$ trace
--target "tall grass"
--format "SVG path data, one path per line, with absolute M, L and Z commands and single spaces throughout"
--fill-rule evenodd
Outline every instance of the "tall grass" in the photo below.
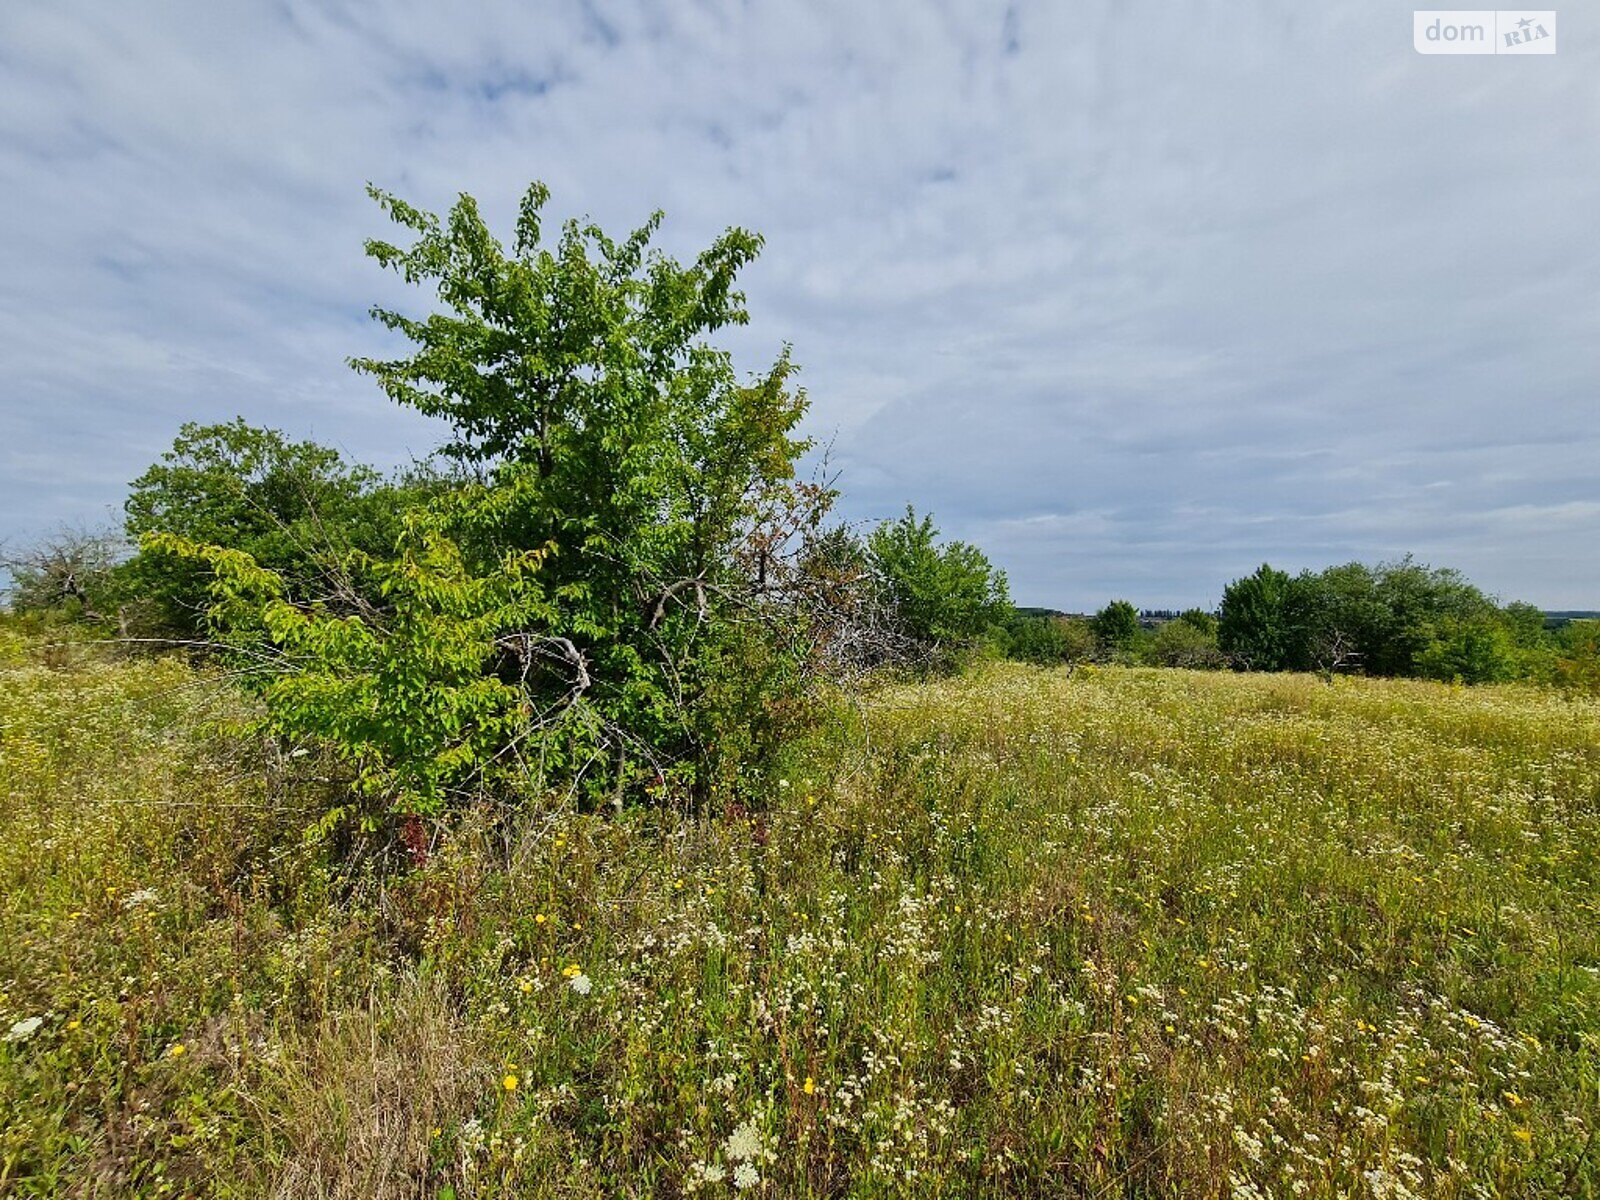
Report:
M 1593 1196 L 1600 1185 L 1600 863 L 1600 705 L 1533 690 L 1123 669 L 1069 673 L 1014 667 L 882 692 L 793 750 L 780 772 L 745 783 L 762 805 L 709 817 L 658 811 L 596 817 L 551 804 L 471 814 L 438 836 L 427 864 L 404 873 L 353 866 L 299 836 L 317 802 L 314 764 L 275 761 L 237 732 L 242 703 L 174 661 L 35 665 L 15 646 L 0 693 L 0 1108 L 0 1191 L 20 1195 L 373 1196 Z

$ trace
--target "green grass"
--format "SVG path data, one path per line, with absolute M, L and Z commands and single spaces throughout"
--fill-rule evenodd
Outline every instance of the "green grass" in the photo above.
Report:
M 1600 1187 L 1600 705 L 1536 690 L 1126 669 L 1064 673 L 1009 666 L 942 683 L 887 689 L 803 745 L 772 778 L 746 781 L 767 809 L 700 818 L 664 812 L 583 815 L 549 802 L 510 816 L 481 810 L 443 831 L 421 869 L 349 867 L 300 835 L 325 798 L 311 759 L 277 761 L 238 732 L 244 702 L 175 661 L 32 663 L 35 651 L 13 641 L 0 686 L 0 1031 L 38 1026 L 0 1045 L 0 1195 L 503 1196 L 1593 1196 Z

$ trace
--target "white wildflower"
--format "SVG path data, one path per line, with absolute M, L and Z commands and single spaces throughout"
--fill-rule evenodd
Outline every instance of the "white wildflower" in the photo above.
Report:
M 43 1017 L 34 1016 L 21 1019 L 15 1022 L 1 1040 L 8 1043 L 14 1043 L 24 1041 L 33 1035 L 43 1025 Z
M 159 900 L 159 895 L 155 890 L 148 888 L 141 888 L 130 893 L 123 899 L 121 907 L 125 909 L 130 909 L 140 905 L 154 903 Z
M 587 995 L 591 990 L 593 981 L 585 974 L 579 974 L 569 979 L 568 986 L 579 995 Z
M 762 1153 L 762 1142 L 760 1134 L 754 1122 L 748 1121 L 738 1126 L 725 1142 L 725 1152 L 728 1159 L 736 1161 L 758 1159 Z
M 746 1190 L 757 1186 L 760 1182 L 760 1175 L 756 1168 L 747 1162 L 741 1162 L 735 1168 L 733 1174 L 733 1186 L 739 1190 Z

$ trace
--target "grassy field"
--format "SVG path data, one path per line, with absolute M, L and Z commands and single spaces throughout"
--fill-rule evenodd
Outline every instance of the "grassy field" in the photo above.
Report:
M 1600 1177 L 1600 704 L 1532 690 L 1138 670 L 996 668 L 952 681 L 883 690 L 750 787 L 766 806 L 711 818 L 647 812 L 585 816 L 554 805 L 468 816 L 412 870 L 349 865 L 301 835 L 324 799 L 314 757 L 278 760 L 239 734 L 242 701 L 177 661 L 54 661 L 14 637 L 0 654 L 0 1193 L 21 1196 L 1182 1196 L 1595 1196 Z

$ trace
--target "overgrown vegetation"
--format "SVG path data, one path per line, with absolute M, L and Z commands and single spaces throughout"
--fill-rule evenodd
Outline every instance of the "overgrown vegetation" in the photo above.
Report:
M 116 663 L 83 646 L 45 667 L 38 640 L 5 632 L 0 655 L 0 1191 L 17 1196 L 487 1197 L 512 1195 L 1568 1197 L 1600 1188 L 1593 1134 L 1600 1119 L 1600 707 L 1550 690 L 1111 667 L 1049 672 L 1015 665 L 881 691 L 788 749 L 752 788 L 762 811 L 471 805 L 450 823 L 421 821 L 404 869 L 300 834 L 329 804 L 329 762 L 280 752 L 245 731 L 257 713 L 222 677 L 169 657 Z
M 914 510 L 862 532 L 834 521 L 832 478 L 801 479 L 803 397 L 786 350 L 764 373 L 741 379 L 714 334 L 747 318 L 735 281 L 761 243 L 735 228 L 686 266 L 651 248 L 660 215 L 620 242 L 575 221 L 546 236 L 544 188 L 532 187 L 505 247 L 465 196 L 441 219 L 374 191 L 405 236 L 367 250 L 438 304 L 424 317 L 376 310 L 410 352 L 356 363 L 392 398 L 449 424 L 443 456 L 388 479 L 323 447 L 238 421 L 182 427 L 170 452 L 131 485 L 124 538 L 68 531 L 9 561 L 12 610 L 0 631 L 0 1194 L 480 1198 L 546 1195 L 1460 1197 L 1593 1195 L 1600 1177 L 1600 946 L 1595 899 L 1600 846 L 1600 622 L 1549 630 L 1537 609 L 1493 602 L 1455 573 L 1404 562 L 1287 575 L 1268 566 L 1228 587 L 1218 613 L 1144 614 L 1122 599 L 1083 619 L 1012 607 L 1004 572 Z M 1357 674 L 1428 677 L 1451 685 L 1355 680 Z M 1564 688 L 1459 687 L 1514 679 Z

